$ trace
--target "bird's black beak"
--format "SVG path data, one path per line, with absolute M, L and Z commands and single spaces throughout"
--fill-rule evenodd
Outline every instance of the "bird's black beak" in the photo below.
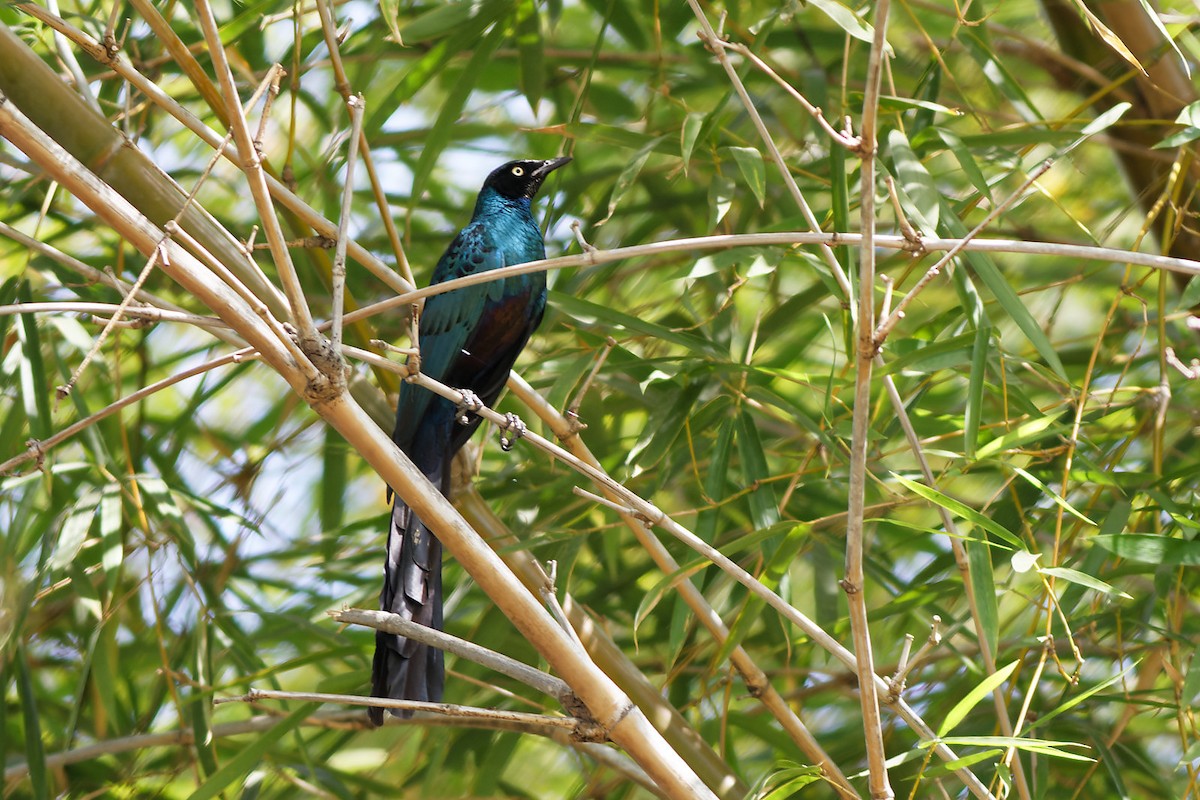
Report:
M 544 161 L 533 171 L 532 177 L 539 180 L 543 179 L 551 172 L 567 164 L 572 161 L 572 157 L 562 157 Z

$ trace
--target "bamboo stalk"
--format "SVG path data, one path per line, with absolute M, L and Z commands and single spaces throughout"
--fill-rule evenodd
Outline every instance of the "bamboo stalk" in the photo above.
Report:
M 842 586 L 846 594 L 860 689 L 859 696 L 868 762 L 870 795 L 873 800 L 889 800 L 894 797 L 887 770 L 881 717 L 877 693 L 869 689 L 879 677 L 875 674 L 863 569 L 866 474 L 870 434 L 872 370 L 876 349 L 874 336 L 875 248 L 874 244 L 877 148 L 876 124 L 890 0 L 881 0 L 876 4 L 875 35 L 870 54 L 861 128 L 861 225 L 864 232 L 860 250 L 856 329 L 855 384 L 850 452 L 845 574 Z

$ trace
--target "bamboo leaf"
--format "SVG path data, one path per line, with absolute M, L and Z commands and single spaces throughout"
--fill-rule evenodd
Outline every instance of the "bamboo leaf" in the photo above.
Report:
M 681 143 L 680 152 L 685 174 L 690 163 L 692 153 L 701 129 L 705 115 L 698 113 L 690 113 L 685 116 L 681 131 Z
M 947 496 L 936 490 L 892 472 L 893 477 L 909 490 L 929 501 L 944 508 L 970 523 L 987 531 L 1017 549 L 1025 549 L 1022 540 L 1003 527 L 961 502 Z
M 900 194 L 901 204 L 920 230 L 931 232 L 938 230 L 941 196 L 928 172 L 914 152 L 906 136 L 898 129 L 891 129 L 887 135 L 888 148 L 896 178 L 897 190 Z
M 1008 679 L 1020 662 L 1013 661 L 985 678 L 973 688 L 948 712 L 938 730 L 938 738 L 945 740 L 946 735 L 960 724 L 977 704 L 990 695 Z
M 1127 599 L 1133 599 L 1131 595 L 1117 590 L 1109 584 L 1088 574 L 1068 568 L 1060 567 L 1045 567 L 1038 570 L 1041 574 L 1059 578 L 1069 582 L 1078 584 L 1105 594 L 1115 595 Z
M 760 207 L 764 205 L 766 193 L 766 171 L 762 155 L 756 148 L 742 147 L 731 147 L 727 149 L 732 155 L 740 170 L 744 180 L 751 190 L 757 200 Z
M 189 796 L 189 800 L 209 800 L 221 793 L 224 789 L 245 776 L 258 765 L 269 748 L 287 734 L 293 731 L 319 706 L 315 703 L 301 703 L 276 725 L 259 735 L 251 741 L 213 775 L 203 782 L 199 788 Z
M 608 204 L 607 215 L 594 224 L 598 226 L 609 221 L 625 197 L 636 185 L 637 178 L 653 150 L 662 142 L 664 137 L 659 137 L 644 145 L 641 149 L 636 152 L 619 174 L 613 187 Z
M 1161 535 L 1130 533 L 1125 534 L 1101 535 L 1090 537 L 1089 541 L 1117 556 L 1139 562 L 1150 564 L 1161 564 L 1175 566 L 1200 566 L 1200 541 L 1188 541 Z

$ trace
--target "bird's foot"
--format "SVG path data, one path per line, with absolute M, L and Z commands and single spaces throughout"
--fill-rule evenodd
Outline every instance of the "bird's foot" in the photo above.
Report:
M 419 350 L 413 349 L 409 355 L 405 365 L 405 371 L 402 378 L 409 383 L 414 383 L 421 373 L 421 358 Z
M 467 425 L 471 423 L 471 415 L 476 414 L 486 406 L 482 401 L 473 391 L 466 389 L 460 390 L 462 398 L 456 407 L 458 424 Z
M 524 422 L 514 413 L 506 413 L 505 420 L 500 426 L 501 433 L 500 440 L 501 449 L 506 452 L 510 451 L 516 442 L 526 434 L 527 428 Z

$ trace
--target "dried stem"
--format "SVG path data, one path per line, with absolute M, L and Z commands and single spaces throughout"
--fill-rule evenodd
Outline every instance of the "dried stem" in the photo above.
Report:
M 351 131 L 348 143 L 346 172 L 332 274 L 331 295 L 332 299 L 331 343 L 335 351 L 341 348 L 346 271 L 346 256 L 353 190 L 355 165 L 357 161 L 359 139 L 361 134 L 365 100 L 360 94 L 347 100 L 347 106 L 351 119 Z
M 728 42 L 716 39 L 718 46 L 736 52 L 744 57 L 781 87 L 806 110 L 833 141 L 845 148 L 856 151 L 861 143 L 861 138 L 838 131 L 828 121 L 824 116 L 822 109 L 812 104 L 797 90 L 744 44 L 739 42 Z
M 251 703 L 266 699 L 290 700 L 305 702 L 334 703 L 416 711 L 433 711 L 442 715 L 464 718 L 497 720 L 524 725 L 557 727 L 584 736 L 593 735 L 593 724 L 579 719 L 558 717 L 503 710 L 484 709 L 458 705 L 339 694 L 252 689 L 244 695 L 235 697 L 219 697 L 214 700 L 214 704 Z
M 566 702 L 572 695 L 570 688 L 565 682 L 517 660 L 436 629 L 426 627 L 405 619 L 398 615 L 376 610 L 346 609 L 328 612 L 333 619 L 341 623 L 362 625 L 370 628 L 400 635 L 482 665 L 498 673 L 509 677 L 561 702 Z

